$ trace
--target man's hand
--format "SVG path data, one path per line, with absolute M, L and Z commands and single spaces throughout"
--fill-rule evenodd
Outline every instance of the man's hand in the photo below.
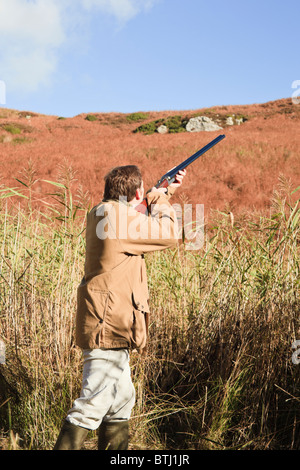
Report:
M 180 170 L 176 176 L 175 179 L 174 183 L 171 184 L 170 187 L 178 188 L 179 187 L 182 185 L 183 179 L 186 175 L 186 170 Z
M 186 175 L 186 170 L 180 170 L 177 175 L 176 174 L 175 180 L 171 185 L 170 183 L 170 187 L 177 188 L 181 186 L 182 184 L 183 179 Z M 156 192 L 165 193 L 167 192 L 167 188 L 158 188 L 154 187 L 148 192 Z

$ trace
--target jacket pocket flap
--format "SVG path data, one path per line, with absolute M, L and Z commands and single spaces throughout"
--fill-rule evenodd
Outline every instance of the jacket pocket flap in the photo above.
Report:
M 148 314 L 149 310 L 148 303 L 146 299 L 143 299 L 138 296 L 134 293 L 132 293 L 132 302 L 135 309 L 143 312 L 147 312 Z

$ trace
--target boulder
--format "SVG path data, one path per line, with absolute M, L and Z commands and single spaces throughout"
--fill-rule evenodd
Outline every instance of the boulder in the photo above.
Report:
M 157 132 L 161 134 L 165 134 L 168 133 L 168 127 L 164 125 L 160 125 L 156 130 Z
M 230 116 L 228 117 L 227 117 L 226 121 L 226 125 L 231 125 L 229 126 L 234 125 L 234 122 L 232 117 Z
M 211 119 L 209 117 L 205 116 L 197 116 L 199 117 L 191 118 L 189 121 L 186 126 L 186 130 L 189 132 L 211 131 L 221 130 L 222 128 Z

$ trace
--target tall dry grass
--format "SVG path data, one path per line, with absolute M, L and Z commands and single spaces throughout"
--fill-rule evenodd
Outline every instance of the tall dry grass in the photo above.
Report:
M 137 391 L 137 399 L 131 422 L 131 449 L 299 449 L 299 388 L 300 366 L 292 362 L 292 342 L 300 338 L 299 307 L 299 203 L 284 180 L 274 194 L 269 216 L 257 214 L 241 214 L 237 220 L 225 213 L 213 212 L 205 231 L 206 245 L 199 251 L 186 251 L 185 246 L 147 256 L 147 262 L 152 311 L 148 352 L 144 357 L 131 354 L 132 375 Z M 31 170 L 18 189 L 2 188 L 0 205 L 0 334 L 6 345 L 6 365 L 0 365 L 0 400 L 1 448 L 49 449 L 53 446 L 63 418 L 79 392 L 81 379 L 81 352 L 74 346 L 74 317 L 76 305 L 76 289 L 83 273 L 86 196 L 72 193 L 72 171 L 49 186 L 53 202 L 34 210 L 32 187 L 35 180 Z M 95 448 L 95 433 L 90 434 L 86 448 Z M 16 193 L 26 204 L 15 203 Z

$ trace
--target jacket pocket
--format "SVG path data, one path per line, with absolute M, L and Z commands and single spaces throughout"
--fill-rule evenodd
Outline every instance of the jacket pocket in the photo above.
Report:
M 146 345 L 147 338 L 148 332 L 148 312 L 143 309 L 149 309 L 141 303 L 132 292 L 133 316 L 133 321 L 131 331 L 131 337 L 132 347 L 138 349 L 143 349 Z
M 86 284 L 82 284 L 78 287 L 77 294 L 77 305 L 76 328 L 76 341 L 79 346 L 85 348 L 90 348 L 92 349 L 99 346 L 102 333 L 102 325 L 104 321 L 109 302 L 109 298 L 110 292 L 106 290 L 99 290 L 90 288 L 88 283 Z

